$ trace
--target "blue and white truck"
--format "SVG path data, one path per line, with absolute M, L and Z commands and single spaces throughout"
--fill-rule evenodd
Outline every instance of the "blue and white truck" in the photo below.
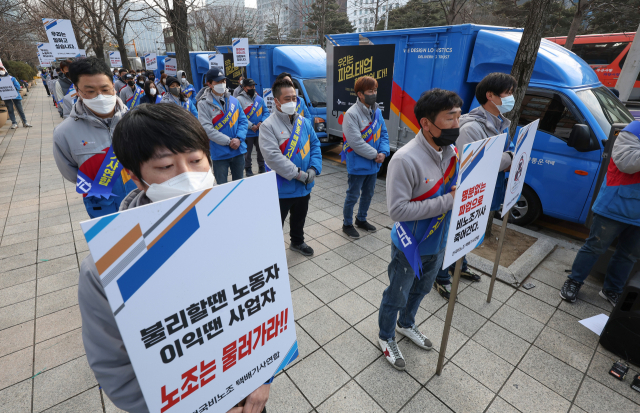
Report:
M 259 44 L 249 46 L 249 65 L 244 68 L 244 74 L 256 82 L 256 89 L 260 95 L 268 101 L 271 86 L 280 73 L 287 72 L 291 74 L 293 82 L 298 92 L 299 97 L 304 100 L 314 120 L 314 127 L 322 146 L 329 146 L 340 142 L 341 138 L 334 137 L 331 141 L 326 132 L 326 55 L 323 49 L 317 46 Z M 216 51 L 209 52 L 190 52 L 192 72 L 194 86 L 198 91 L 204 85 L 203 78 L 209 68 L 208 54 Z M 231 46 L 216 46 L 217 51 L 225 56 L 225 70 L 230 67 L 227 62 L 232 54 Z M 228 78 L 228 87 L 232 85 L 229 81 L 229 74 L 225 73 Z
M 390 107 L 385 118 L 392 150 L 398 149 L 411 140 L 420 128 L 413 112 L 414 105 L 423 92 L 436 87 L 457 92 L 464 99 L 463 114 L 479 105 L 474 95 L 476 84 L 491 72 L 510 73 L 522 33 L 522 29 L 467 24 L 462 25 L 331 35 L 327 37 L 327 94 L 328 132 L 330 136 L 342 136 L 342 130 L 339 121 L 345 107 L 345 86 L 340 84 L 350 75 L 373 75 L 386 90 L 378 89 L 378 96 L 390 96 L 380 104 Z M 517 125 L 523 126 L 539 118 L 540 122 L 521 199 L 512 210 L 511 221 L 521 225 L 529 224 L 542 214 L 578 223 L 585 223 L 597 186 L 606 141 L 621 126 L 633 121 L 633 117 L 620 101 L 600 82 L 592 68 L 578 56 L 559 45 L 543 39 L 523 103 L 523 111 Z M 347 46 L 365 47 L 394 44 L 395 49 L 384 59 L 358 60 L 356 55 L 366 56 L 361 52 L 346 54 L 339 48 Z

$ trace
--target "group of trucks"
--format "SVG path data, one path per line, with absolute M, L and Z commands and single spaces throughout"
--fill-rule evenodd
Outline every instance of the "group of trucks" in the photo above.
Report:
M 250 63 L 244 68 L 233 68 L 231 46 L 219 46 L 216 51 L 190 52 L 192 76 L 196 91 L 204 86 L 203 78 L 210 66 L 209 54 L 220 53 L 226 57 L 227 76 L 234 83 L 241 74 L 256 81 L 256 90 L 269 102 L 271 85 L 280 72 L 290 72 L 299 97 L 305 101 L 314 120 L 314 127 L 323 147 L 329 147 L 342 142 L 341 115 L 355 99 L 353 90 L 342 86 L 344 80 L 370 74 L 379 81 L 378 93 L 393 151 L 408 143 L 420 129 L 412 109 L 423 92 L 436 87 L 457 92 L 464 99 L 463 114 L 479 105 L 474 93 L 478 82 L 491 72 L 510 73 L 523 29 L 466 24 L 461 25 L 328 35 L 326 51 L 317 46 L 285 45 L 250 45 Z M 523 103 L 523 110 L 518 123 L 519 127 L 540 119 L 522 197 L 511 213 L 511 221 L 524 226 L 543 214 L 578 223 L 585 223 L 606 168 L 607 153 L 617 132 L 634 119 L 626 107 L 610 90 L 612 78 L 608 73 L 618 73 L 633 38 L 627 37 L 580 39 L 576 40 L 577 50 L 589 52 L 585 59 L 563 47 L 563 38 L 543 39 Z M 605 43 L 613 51 L 600 60 L 588 46 L 590 40 Z M 635 86 L 631 98 L 640 98 L 640 81 Z M 358 55 L 371 56 L 348 66 Z

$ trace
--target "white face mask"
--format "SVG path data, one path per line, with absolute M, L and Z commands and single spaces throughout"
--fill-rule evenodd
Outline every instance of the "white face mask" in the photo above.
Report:
M 2 70 L 4 71 L 0 71 L 0 76 L 4 76 L 6 73 L 6 71 Z
M 221 94 L 223 94 L 226 90 L 226 85 L 225 83 L 222 83 L 214 85 L 213 89 L 216 93 Z
M 155 96 L 157 92 L 155 88 L 150 88 L 150 90 L 149 91 L 151 96 Z
M 110 114 L 113 110 L 115 106 L 116 102 L 116 95 L 108 95 L 100 94 L 92 99 L 82 99 L 83 103 L 91 110 L 96 113 L 104 115 Z
M 147 197 L 153 202 L 157 202 L 171 198 L 184 195 L 190 193 L 212 188 L 215 182 L 211 169 L 206 172 L 185 172 L 160 184 L 152 184 L 150 185 L 143 180 L 144 183 L 149 186 L 146 192 Z
M 295 112 L 296 106 L 296 102 L 290 102 L 282 104 L 280 108 L 282 112 L 288 115 L 293 115 Z

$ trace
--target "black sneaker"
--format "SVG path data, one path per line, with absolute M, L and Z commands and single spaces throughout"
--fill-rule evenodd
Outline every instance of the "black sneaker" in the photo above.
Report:
M 314 250 L 309 246 L 305 243 L 303 241 L 303 243 L 296 245 L 292 244 L 290 245 L 290 249 L 298 252 L 306 256 L 310 256 L 314 254 Z
M 465 270 L 461 270 L 460 274 L 461 278 L 462 278 L 475 282 L 480 282 L 481 280 L 481 276 L 472 273 L 467 269 Z
M 343 225 L 342 229 L 345 234 L 351 238 L 357 239 L 361 236 L 360 235 L 353 225 L 348 226 L 344 225 Z
M 266 171 L 265 167 L 259 167 L 259 169 L 258 173 L 261 174 L 265 173 Z
M 248 177 L 254 176 L 254 175 L 251 169 L 245 169 L 245 176 Z
M 614 308 L 617 304 L 619 298 L 619 294 L 611 291 L 609 291 L 602 289 L 599 293 L 600 297 L 610 302 Z
M 375 226 L 372 225 L 366 221 L 359 221 L 356 217 L 355 224 L 358 228 L 359 228 L 369 232 L 374 232 L 377 230 Z
M 450 298 L 451 287 L 451 283 L 441 284 L 436 280 L 434 283 L 434 286 L 439 294 L 448 301 Z
M 560 291 L 560 295 L 562 299 L 571 303 L 575 302 L 577 298 L 577 295 L 580 289 L 582 284 L 575 281 L 569 278 L 565 282 L 563 286 Z

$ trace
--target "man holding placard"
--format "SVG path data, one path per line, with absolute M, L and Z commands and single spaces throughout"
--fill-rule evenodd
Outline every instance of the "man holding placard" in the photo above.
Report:
M 16 108 L 25 128 L 33 126 L 27 122 L 22 106 L 22 98 L 19 92 L 21 87 L 17 80 L 9 74 L 5 67 L 0 64 L 0 99 L 5 102 L 12 124 L 11 129 L 16 129 L 18 126 L 13 108 Z
M 387 175 L 387 201 L 390 217 L 396 222 L 391 232 L 392 243 L 391 260 L 388 269 L 390 284 L 383 293 L 379 314 L 379 344 L 387 360 L 397 370 L 405 370 L 405 361 L 396 343 L 395 331 L 405 336 L 422 349 L 430 350 L 433 343 L 415 326 L 415 316 L 421 301 L 430 291 L 437 274 L 442 265 L 452 207 L 454 200 L 458 168 L 457 153 L 454 145 L 458 136 L 458 128 L 463 100 L 454 92 L 437 89 L 432 89 L 421 96 L 413 110 L 421 128 L 415 138 L 396 152 L 389 164 Z
M 488 75 L 477 85 L 475 94 L 480 106 L 460 117 L 460 135 L 456 143 L 457 149 L 460 154 L 464 145 L 501 134 L 509 129 L 511 122 L 502 115 L 512 110 L 514 103 L 513 94 L 518 86 L 514 77 L 508 74 L 495 72 Z M 505 149 L 500 162 L 500 167 L 492 204 L 490 210 L 495 211 L 499 209 L 505 194 L 505 172 L 510 166 L 514 153 Z M 451 292 L 451 279 L 455 264 L 439 272 L 434 285 L 442 297 L 448 300 Z M 461 277 L 471 281 L 479 282 L 481 277 L 468 271 L 466 256 L 462 263 Z M 491 217 L 488 225 L 492 225 Z

